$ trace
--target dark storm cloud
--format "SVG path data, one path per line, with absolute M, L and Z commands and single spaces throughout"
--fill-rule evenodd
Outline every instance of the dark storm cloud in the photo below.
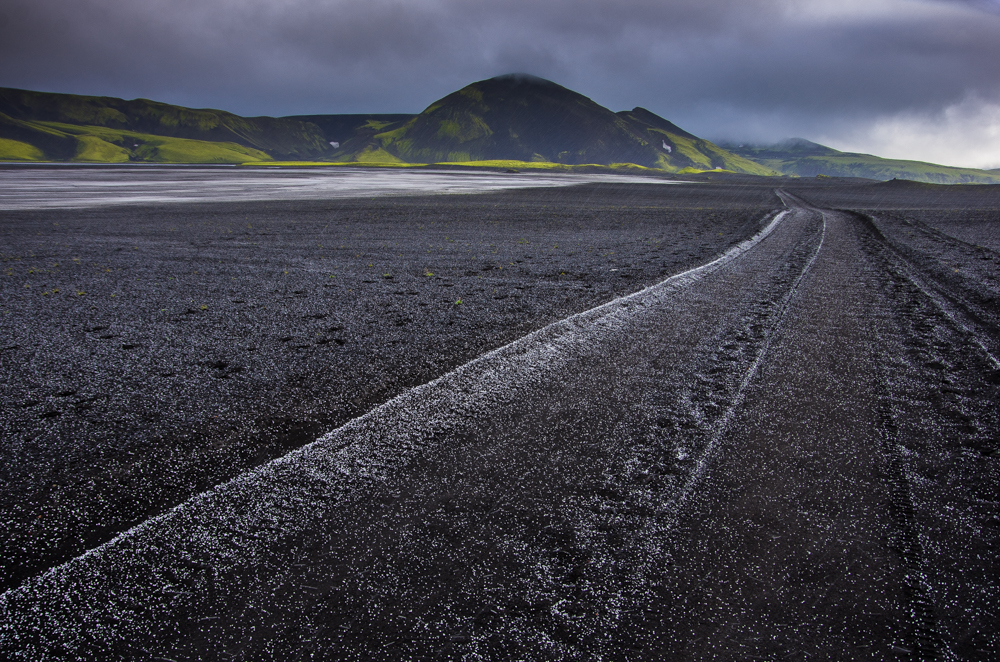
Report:
M 995 0 L 882 0 L 826 2 L 712 0 L 676 2 L 647 0 L 427 0 L 423 1 L 219 0 L 7 0 L 0 11 L 0 85 L 130 97 L 141 96 L 188 105 L 221 107 L 245 114 L 285 114 L 311 112 L 417 112 L 437 98 L 474 80 L 517 70 L 550 78 L 617 110 L 641 104 L 695 131 L 710 135 L 744 132 L 778 136 L 869 121 L 902 113 L 932 115 L 971 98 L 1000 104 L 1000 4 Z

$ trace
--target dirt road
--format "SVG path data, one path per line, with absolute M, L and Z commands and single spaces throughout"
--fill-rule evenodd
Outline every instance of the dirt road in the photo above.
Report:
M 966 324 L 951 299 L 922 290 L 921 266 L 891 244 L 876 218 L 818 208 L 784 193 L 789 210 L 775 216 L 761 233 L 707 264 L 542 329 L 378 407 L 306 447 L 230 481 L 0 596 L 0 650 L 34 659 L 106 656 L 182 659 L 560 659 L 980 659 L 1000 654 L 993 611 L 998 603 L 996 417 L 998 381 L 988 319 Z

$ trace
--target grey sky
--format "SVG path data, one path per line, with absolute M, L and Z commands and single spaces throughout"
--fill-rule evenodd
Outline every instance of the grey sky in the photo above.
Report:
M 758 141 L 800 136 L 845 149 L 959 165 L 1000 167 L 1000 0 L 702 0 L 686 2 L 645 0 L 142 0 L 6 0 L 0 7 L 0 85 L 40 90 L 148 98 L 197 107 L 216 107 L 247 115 L 360 112 L 418 112 L 438 98 L 473 81 L 516 70 L 549 78 L 617 111 L 641 105 L 706 138 Z

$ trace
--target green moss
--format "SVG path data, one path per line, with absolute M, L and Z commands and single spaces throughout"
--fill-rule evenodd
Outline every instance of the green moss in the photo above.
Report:
M 384 149 L 370 146 L 355 156 L 355 162 L 369 164 L 382 164 L 391 163 L 391 164 L 404 163 L 401 159 L 391 154 Z
M 320 128 L 316 125 L 298 120 L 266 117 L 245 118 L 214 109 L 191 109 L 142 99 L 128 100 L 113 98 L 44 93 L 4 88 L 0 88 L 0 108 L 7 108 L 14 112 L 13 118 L 28 126 L 44 120 L 48 123 L 79 127 L 96 127 L 208 142 L 233 142 L 288 159 L 312 159 L 324 157 L 332 151 Z M 60 140 L 42 136 L 36 140 L 24 135 L 7 135 L 19 129 L 6 122 L 8 131 L 3 133 L 4 120 L 0 116 L 0 136 L 33 144 L 51 159 L 67 160 L 73 158 L 76 140 Z M 222 153 L 207 157 L 194 151 L 182 158 L 214 161 L 234 161 L 228 146 Z M 96 135 L 93 131 L 83 130 L 81 134 Z
M 123 162 L 130 161 L 164 163 L 242 163 L 250 161 L 263 162 L 273 160 L 267 153 L 231 142 L 215 142 L 167 137 L 95 126 L 82 126 L 48 122 L 39 124 L 76 136 L 80 146 L 73 161 L 102 162 Z
M 543 161 L 499 160 L 471 160 L 467 161 L 445 161 L 434 165 L 462 166 L 473 168 L 495 168 L 525 170 L 543 170 L 569 172 L 577 170 L 585 170 L 590 171 L 596 169 L 617 171 L 626 169 L 640 171 L 656 172 L 656 170 L 629 163 L 614 164 L 610 166 L 599 164 L 591 164 L 573 165 Z
M 302 161 L 246 161 L 239 164 L 245 166 L 265 166 L 302 167 L 307 166 L 312 167 L 341 165 L 340 163 L 326 162 Z
M 41 150 L 30 144 L 14 140 L 0 138 L 0 161 L 41 161 L 45 160 L 45 156 Z
M 374 138 L 380 142 L 384 147 L 400 139 L 406 133 L 406 127 L 404 126 L 391 131 L 376 134 Z
M 394 145 L 396 152 L 402 154 L 407 154 L 411 152 L 414 141 L 410 139 L 404 139 L 396 141 Z
M 468 167 L 513 169 L 522 170 L 548 170 L 569 171 L 575 166 L 549 162 L 531 162 L 516 160 L 470 160 L 468 161 L 447 161 L 435 165 L 463 166 Z
M 711 169 L 714 167 L 709 157 L 698 150 L 694 142 L 690 139 L 677 136 L 671 136 L 671 139 L 674 144 L 674 150 L 691 162 L 694 167 L 700 167 L 706 169 Z
M 414 164 L 399 162 L 369 162 L 365 163 L 356 161 L 248 161 L 239 165 L 250 167 L 258 166 L 279 167 L 329 167 L 358 166 L 371 167 L 375 166 L 384 167 L 395 167 L 404 168 L 421 167 L 428 164 Z
M 177 128 L 180 124 L 179 118 L 175 115 L 164 113 L 158 115 L 159 125 L 170 128 Z
M 102 108 L 96 112 L 93 121 L 87 122 L 101 125 L 114 124 L 127 124 L 128 120 L 126 115 L 118 110 L 111 108 Z
M 678 174 L 700 174 L 709 173 L 732 174 L 736 174 L 735 171 L 723 169 L 724 168 L 701 169 L 697 168 L 687 167 L 678 171 Z
M 92 135 L 77 136 L 78 146 L 76 156 L 71 160 L 79 162 L 120 163 L 129 161 L 129 152 L 122 148 Z
M 82 124 L 127 124 L 128 118 L 121 112 L 112 108 L 95 105 L 89 100 L 93 97 L 70 97 L 60 108 L 65 119 Z
M 437 131 L 437 136 L 440 138 L 457 138 L 461 130 L 461 127 L 459 123 L 453 120 L 442 120 Z
M 645 172 L 654 173 L 660 170 L 660 168 L 651 168 L 632 163 L 614 163 L 609 166 L 612 170 L 626 170 L 640 172 Z
M 669 156 L 665 154 L 658 154 L 656 162 L 657 168 L 669 172 L 676 172 L 678 169 L 672 162 Z
M 408 130 L 414 126 L 416 118 L 413 118 L 401 126 L 393 130 L 376 134 L 374 135 L 374 139 L 378 140 L 382 147 L 387 147 L 396 143 L 406 142 L 408 144 L 413 141 L 403 141 L 403 138 L 406 134 Z M 391 123 L 385 122 L 380 123 L 376 122 L 369 122 L 369 124 L 381 124 L 387 126 Z M 400 152 L 399 144 L 396 144 L 396 151 Z
M 472 100 L 478 102 L 483 102 L 483 95 L 482 91 L 470 85 L 463 89 L 459 91 L 459 94 Z
M 102 127 L 90 127 L 64 123 L 56 122 L 33 122 L 32 124 L 37 127 L 59 133 L 71 135 L 97 135 L 102 132 L 107 135 L 121 136 L 123 132 Z
M 166 163 L 243 163 L 249 161 L 266 162 L 272 158 L 262 151 L 242 146 L 235 143 L 218 143 L 203 141 L 167 138 L 150 148 L 149 156 L 142 159 L 145 160 Z
M 51 123 L 39 122 L 22 122 L 23 125 L 28 126 L 36 130 L 55 136 L 64 136 L 69 135 L 65 132 L 47 125 Z
M 479 116 L 469 113 L 461 116 L 459 121 L 452 119 L 441 120 L 437 132 L 437 137 L 456 141 L 462 143 L 478 139 L 489 137 L 493 132 L 485 121 Z

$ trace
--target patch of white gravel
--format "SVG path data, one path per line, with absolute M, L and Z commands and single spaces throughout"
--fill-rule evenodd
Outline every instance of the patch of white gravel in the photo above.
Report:
M 439 170 L 410 170 L 375 168 L 216 167 L 192 166 L 149 167 L 125 166 L 96 168 L 42 167 L 0 169 L 0 210 L 27 210 L 53 208 L 81 208 L 114 205 L 208 202 L 339 199 L 393 195 L 468 194 L 515 189 L 564 187 L 592 183 L 620 183 L 663 184 L 684 183 L 659 178 L 612 174 L 528 172 L 524 173 L 466 172 Z

